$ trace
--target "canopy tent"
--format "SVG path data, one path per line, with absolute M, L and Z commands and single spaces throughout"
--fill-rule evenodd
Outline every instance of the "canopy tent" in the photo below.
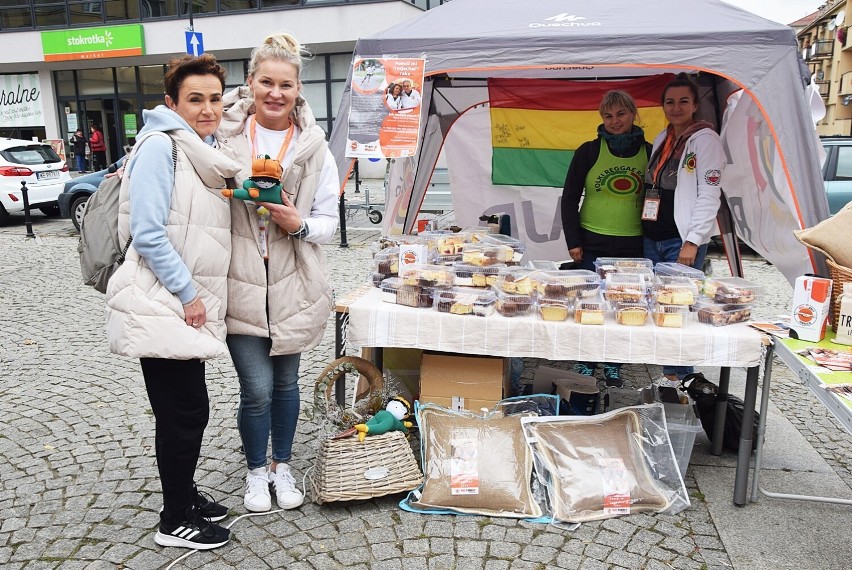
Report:
M 820 172 L 820 144 L 815 132 L 808 99 L 809 73 L 800 56 L 793 30 L 716 0 L 636 2 L 629 0 L 590 1 L 540 0 L 531 3 L 506 0 L 455 0 L 356 43 L 354 58 L 374 57 L 425 58 L 426 75 L 422 89 L 421 122 L 418 151 L 414 157 L 392 160 L 384 230 L 390 234 L 411 231 L 441 149 L 445 146 L 457 223 L 473 225 L 482 213 L 511 212 L 513 234 L 525 241 L 533 258 L 568 259 L 558 214 L 561 188 L 494 185 L 491 174 L 493 134 L 489 117 L 489 81 L 499 78 L 612 81 L 685 71 L 698 74 L 702 92 L 700 114 L 718 125 L 729 161 L 722 179 L 724 197 L 720 227 L 727 246 L 735 247 L 731 229 L 747 244 L 779 268 L 790 281 L 816 267 L 815 260 L 793 237 L 793 230 L 814 225 L 829 215 Z M 330 142 L 343 184 L 353 162 L 345 157 L 351 70 Z M 649 141 L 658 133 L 646 132 Z M 731 268 L 738 273 L 737 259 Z

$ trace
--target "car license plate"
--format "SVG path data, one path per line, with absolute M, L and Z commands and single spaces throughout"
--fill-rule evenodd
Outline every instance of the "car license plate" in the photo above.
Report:
M 46 171 L 37 173 L 37 178 L 39 181 L 46 180 L 59 179 L 60 175 L 59 171 Z

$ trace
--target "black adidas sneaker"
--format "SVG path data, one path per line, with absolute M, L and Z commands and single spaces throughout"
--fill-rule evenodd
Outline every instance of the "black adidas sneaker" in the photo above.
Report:
M 211 522 L 217 522 L 222 520 L 228 516 L 229 512 L 228 508 L 212 500 L 211 496 L 201 492 L 195 486 L 195 504 L 201 516 L 207 519 Z
M 168 525 L 161 522 L 158 531 L 155 535 L 154 540 L 158 545 L 188 548 L 198 550 L 210 550 L 224 545 L 229 541 L 230 531 L 222 526 L 210 522 L 200 514 L 198 508 L 191 506 L 186 510 L 186 519 L 175 525 Z

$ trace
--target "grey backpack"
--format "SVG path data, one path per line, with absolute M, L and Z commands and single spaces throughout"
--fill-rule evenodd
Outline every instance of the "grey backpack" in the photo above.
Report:
M 82 218 L 78 248 L 82 276 L 84 284 L 92 287 L 101 293 L 105 293 L 109 279 L 124 261 L 132 241 L 132 236 L 128 237 L 126 243 L 120 243 L 118 235 L 118 219 L 121 176 L 116 175 L 104 179 L 88 201 Z M 177 160 L 177 148 L 173 138 L 169 137 L 172 147 L 172 158 L 175 169 Z M 144 139 L 140 138 L 135 147 L 136 149 Z M 129 164 L 129 156 L 125 163 Z

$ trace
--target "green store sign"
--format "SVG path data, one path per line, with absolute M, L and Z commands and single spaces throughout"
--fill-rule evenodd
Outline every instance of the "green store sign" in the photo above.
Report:
M 82 60 L 144 55 L 144 32 L 142 24 L 129 24 L 131 25 L 111 26 L 41 32 L 41 37 L 44 56 L 44 61 L 57 61 Z

